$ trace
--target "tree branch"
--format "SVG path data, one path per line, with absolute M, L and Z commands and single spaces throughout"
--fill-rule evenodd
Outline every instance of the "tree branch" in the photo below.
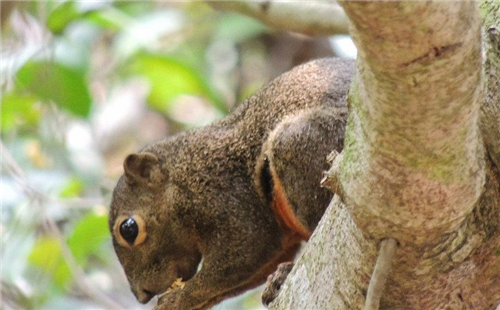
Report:
M 341 310 L 361 309 L 365 302 L 363 291 L 368 285 L 378 250 L 376 244 L 365 239 L 339 198 L 335 196 L 293 268 L 281 288 L 278 296 L 269 306 L 269 310 L 299 310 L 303 309 L 314 310 L 332 309 Z
M 380 305 L 380 301 L 383 295 L 386 283 L 389 276 L 394 255 L 397 245 L 397 241 L 391 238 L 387 239 L 384 239 L 381 243 L 380 251 L 375 266 L 368 288 L 366 300 L 364 310 L 378 310 Z
M 483 49 L 486 56 L 483 63 L 485 76 L 485 94 L 481 110 L 481 129 L 484 133 L 484 137 L 490 156 L 497 166 L 500 167 L 500 121 L 499 123 L 500 108 L 500 20 L 497 15 L 500 10 L 500 2 L 496 1 L 488 0 L 480 3 L 483 20 Z
M 346 204 L 363 231 L 377 239 L 392 237 L 401 242 L 419 243 L 439 239 L 443 233 L 456 230 L 471 211 L 481 193 L 484 182 L 484 150 L 478 123 L 480 101 L 482 97 L 480 25 L 477 2 L 369 2 L 347 1 L 341 3 L 352 22 L 352 37 L 358 48 L 357 81 L 350 95 L 351 112 L 348 122 L 343 161 L 340 170 L 340 179 Z
M 478 128 L 479 103 L 482 99 L 481 56 L 477 2 L 361 2 L 349 1 L 342 4 L 353 23 L 353 38 L 359 49 L 357 78 L 350 95 L 350 117 L 347 128 L 344 151 L 334 159 L 333 167 L 338 167 L 338 171 L 330 171 L 325 185 L 335 184 L 346 205 L 335 197 L 271 306 L 271 310 L 326 309 L 346 310 L 362 308 L 366 300 L 367 290 L 376 256 L 376 243 L 387 236 L 402 241 L 395 254 L 390 277 L 380 303 L 380 308 L 413 310 L 432 309 L 493 309 L 500 303 L 500 260 L 497 251 L 500 240 L 500 170 L 489 160 L 484 160 L 481 135 Z M 491 18 L 498 22 L 498 10 L 492 0 L 489 12 Z M 498 84 L 498 67 L 491 67 L 490 78 Z
M 301 2 L 283 2 L 267 0 L 251 1 L 217 1 L 205 0 L 208 4 L 215 8 L 235 12 L 252 17 L 276 29 L 301 33 L 309 35 L 321 35 L 348 34 L 348 21 L 341 7 L 334 2 L 309 2 L 305 1 Z

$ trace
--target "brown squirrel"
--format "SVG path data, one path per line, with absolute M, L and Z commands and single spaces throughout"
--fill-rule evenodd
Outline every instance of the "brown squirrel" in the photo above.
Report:
M 109 217 L 109 224 L 116 253 L 124 269 L 133 292 L 141 303 L 146 303 L 154 296 L 164 293 L 180 277 L 184 282 L 182 286 L 171 290 L 160 298 L 156 310 L 194 310 L 207 309 L 225 299 L 260 285 L 281 263 L 293 260 L 303 240 L 307 240 L 322 216 L 333 194 L 319 185 L 324 172 L 328 168 L 327 155 L 334 150 L 340 152 L 343 147 L 347 110 L 345 101 L 354 71 L 354 61 L 335 59 L 320 59 L 300 66 L 278 77 L 239 106 L 233 113 L 209 126 L 182 133 L 146 147 L 138 153 L 129 155 L 124 162 L 124 173 L 114 190 Z

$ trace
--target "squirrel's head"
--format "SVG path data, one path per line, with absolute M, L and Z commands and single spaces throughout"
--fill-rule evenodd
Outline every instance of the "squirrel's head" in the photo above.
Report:
M 120 179 L 114 191 L 109 216 L 109 224 L 116 253 L 124 269 L 132 291 L 138 300 L 142 303 L 146 303 L 153 297 L 166 291 L 176 279 L 181 278 L 185 281 L 194 276 L 201 259 L 201 255 L 197 248 L 196 242 L 185 226 L 176 209 L 176 205 L 184 203 L 185 197 L 176 185 L 168 181 L 168 172 L 161 166 L 161 162 L 154 154 L 146 152 L 128 155 L 124 163 L 124 174 Z

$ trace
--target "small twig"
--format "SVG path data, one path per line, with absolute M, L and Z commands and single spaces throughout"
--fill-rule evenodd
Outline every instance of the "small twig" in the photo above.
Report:
M 30 304 L 29 300 L 23 293 L 19 288 L 1 279 L 0 284 L 0 300 L 2 304 L 6 306 L 6 309 L 18 309 L 20 310 L 28 308 Z
M 369 284 L 366 301 L 365 305 L 364 310 L 378 310 L 379 308 L 381 298 L 385 288 L 386 281 L 390 272 L 393 258 L 397 244 L 397 240 L 390 238 L 382 240 L 380 250 L 373 273 Z
M 84 293 L 89 297 L 109 309 L 122 309 L 123 307 L 90 285 L 84 272 L 76 261 L 61 232 L 54 220 L 48 216 L 45 212 L 42 212 L 46 222 L 47 228 L 59 241 L 61 248 L 62 256 L 68 265 L 76 284 L 80 289 Z M 35 203 L 39 205 L 40 209 L 44 211 L 44 204 L 51 199 L 44 194 L 35 189 L 30 185 L 24 172 L 1 141 L 0 139 L 0 148 L 3 160 L 3 165 L 16 182 L 20 185 L 25 194 Z
M 335 194 L 344 202 L 344 195 L 342 191 L 342 187 L 340 181 L 340 170 L 341 164 L 343 160 L 343 153 L 339 153 L 334 150 L 327 156 L 327 161 L 331 163 L 330 169 L 325 173 L 323 178 L 320 183 L 321 187 L 324 187 L 329 189 Z

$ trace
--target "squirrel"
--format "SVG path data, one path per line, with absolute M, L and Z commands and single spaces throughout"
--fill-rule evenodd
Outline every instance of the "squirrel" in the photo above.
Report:
M 181 133 L 148 146 L 137 153 L 128 155 L 124 162 L 124 174 L 119 180 L 113 193 L 109 216 L 109 224 L 116 253 L 123 267 L 132 291 L 140 303 L 147 303 L 156 295 L 160 295 L 156 310 L 198 310 L 207 309 L 227 298 L 234 296 L 262 284 L 279 264 L 293 260 L 302 242 L 307 240 L 317 225 L 333 195 L 329 190 L 319 187 L 323 172 L 329 168 L 327 157 L 333 150 L 342 151 L 347 115 L 346 98 L 354 72 L 354 61 L 331 58 L 315 60 L 299 66 L 278 77 L 245 101 L 228 116 L 208 126 Z M 184 282 L 179 287 L 172 288 L 180 279 Z

